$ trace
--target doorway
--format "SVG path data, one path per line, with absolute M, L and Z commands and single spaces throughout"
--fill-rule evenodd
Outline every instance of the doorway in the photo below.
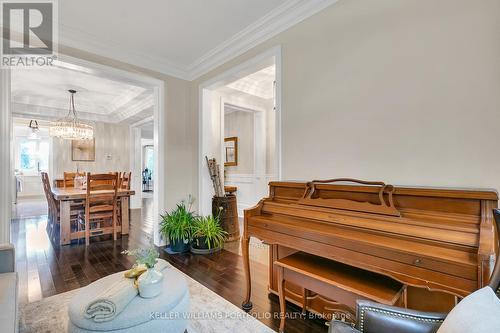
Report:
M 243 210 L 257 204 L 259 200 L 267 195 L 269 181 L 281 179 L 281 133 L 280 129 L 281 117 L 281 47 L 275 47 L 203 84 L 199 88 L 200 103 L 199 154 L 199 213 L 205 215 L 211 214 L 211 200 L 214 193 L 204 156 L 215 158 L 220 166 L 220 175 L 224 174 L 223 185 L 233 187 L 238 200 L 238 213 L 242 218 Z
M 12 194 L 14 204 L 12 213 L 18 218 L 23 218 L 47 214 L 47 205 L 40 176 L 41 172 L 50 172 L 51 166 L 51 142 L 48 129 L 48 123 L 40 121 L 18 118 L 13 118 L 13 166 L 14 170 L 13 179 L 14 184 Z
M 126 87 L 126 89 L 116 89 L 122 93 L 129 94 L 131 103 L 140 98 L 142 93 L 148 93 L 148 102 L 151 106 L 148 115 L 152 122 L 155 170 L 162 170 L 158 174 L 156 181 L 163 184 L 165 175 L 164 150 L 158 149 L 158 142 L 164 142 L 165 137 L 164 82 L 154 78 L 67 56 L 60 55 L 59 60 L 55 62 L 55 70 L 60 72 L 69 71 L 75 75 L 86 76 L 94 76 L 110 82 L 116 82 L 116 87 Z M 1 92 L 2 112 L 2 124 L 0 135 L 3 143 L 0 150 L 3 158 L 14 161 L 13 132 L 13 117 L 18 115 L 14 113 L 12 91 L 14 90 L 13 79 L 16 70 L 1 69 L 2 90 Z M 105 148 L 96 143 L 94 149 L 97 155 L 95 161 L 96 169 L 91 169 L 88 162 L 78 162 L 75 167 L 70 156 L 71 169 L 88 170 L 94 172 L 121 171 L 132 171 L 133 175 L 131 189 L 137 193 L 141 192 L 142 187 L 141 168 L 134 170 L 130 164 L 122 165 L 125 160 L 129 161 L 125 154 Z M 12 204 L 15 184 L 12 178 L 15 167 L 12 163 L 1 167 L 1 177 L 12 189 L 8 194 L 1 197 L 0 208 L 5 212 L 3 216 L 9 222 L 11 217 L 10 210 Z M 108 115 L 102 112 L 81 111 L 80 115 L 89 116 L 88 121 L 95 124 L 98 132 L 106 133 L 106 123 L 117 123 L 116 115 Z M 54 121 L 54 115 L 49 111 L 59 108 L 47 105 L 42 107 L 16 108 L 29 119 L 36 117 L 42 120 Z M 118 138 L 125 138 L 132 130 L 132 123 L 124 121 L 120 124 L 128 129 L 118 132 L 109 132 L 115 135 L 114 140 L 105 141 L 117 147 L 126 145 L 130 149 L 129 140 L 122 141 Z M 164 186 L 159 186 L 152 199 L 152 216 L 158 216 L 164 209 Z M 138 120 L 132 117 L 138 109 L 143 107 L 141 103 L 136 103 L 125 112 L 120 112 L 122 106 L 122 99 L 113 100 L 109 98 L 103 100 L 112 102 L 120 116 Z M 158 220 L 151 227 L 155 245 L 163 245 L 158 232 Z M 104 108 L 98 99 L 95 104 L 79 103 L 81 110 L 86 106 L 90 109 L 99 111 L 99 107 Z M 88 90 L 82 88 L 80 96 L 107 85 L 87 84 Z M 2 225 L 1 238 L 8 241 L 9 227 Z M 71 156 L 72 147 L 60 151 Z M 51 167 L 54 174 L 52 178 L 57 177 L 60 172 Z M 64 84 L 59 87 L 63 92 L 69 88 Z M 37 114 L 28 114 L 34 110 Z M 58 157 L 59 162 L 65 160 Z M 29 82 L 28 79 L 21 82 Z M 131 209 L 134 207 L 131 201 Z

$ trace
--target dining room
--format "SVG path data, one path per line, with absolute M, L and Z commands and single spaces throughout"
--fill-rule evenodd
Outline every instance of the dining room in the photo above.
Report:
M 12 215 L 14 219 L 41 216 L 47 216 L 36 225 L 37 229 L 45 229 L 49 240 L 56 245 L 85 244 L 101 240 L 116 239 L 127 235 L 131 218 L 152 220 L 154 208 L 154 197 L 152 189 L 153 170 L 157 152 L 154 148 L 155 120 L 154 116 L 155 104 L 154 88 L 124 75 L 75 64 L 59 62 L 57 67 L 49 72 L 35 69 L 12 71 L 11 83 L 13 148 L 12 175 Z M 144 171 L 148 166 L 149 188 L 144 187 Z M 153 222 L 145 225 L 146 232 L 153 233 Z

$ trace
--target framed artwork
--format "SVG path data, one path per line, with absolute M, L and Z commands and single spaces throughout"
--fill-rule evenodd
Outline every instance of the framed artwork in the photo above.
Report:
M 89 162 L 91 161 L 95 161 L 95 139 L 90 140 L 72 140 L 72 161 L 85 161 Z
M 224 165 L 225 166 L 237 166 L 238 164 L 238 138 L 236 137 L 229 137 L 224 139 L 225 158 Z

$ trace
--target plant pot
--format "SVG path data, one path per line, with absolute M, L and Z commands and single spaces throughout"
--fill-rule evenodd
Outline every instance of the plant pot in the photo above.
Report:
M 221 250 L 221 248 L 210 248 L 210 250 L 206 241 L 206 237 L 197 237 L 196 239 L 195 237 L 191 243 L 191 247 L 190 251 L 194 254 L 209 254 L 214 253 Z
M 189 240 L 183 240 L 177 239 L 179 240 L 171 240 L 170 243 L 170 249 L 172 252 L 181 253 L 188 252 L 190 248 Z
M 202 236 L 204 237 L 197 237 L 192 240 L 191 247 L 194 248 L 202 250 L 207 250 L 209 249 L 208 244 L 206 240 L 206 237 Z
M 139 296 L 145 298 L 153 298 L 157 296 L 161 293 L 163 284 L 162 282 L 163 278 L 163 273 L 159 272 L 154 268 L 149 268 L 147 271 L 140 275 L 137 282 L 138 282 Z

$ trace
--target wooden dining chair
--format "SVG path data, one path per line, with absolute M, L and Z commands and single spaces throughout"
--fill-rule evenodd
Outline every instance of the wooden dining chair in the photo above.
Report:
M 74 187 L 74 183 L 75 177 L 80 176 L 85 176 L 85 174 L 83 173 L 68 172 L 64 172 L 63 182 L 64 188 L 72 188 Z
M 85 239 L 86 245 L 90 245 L 90 237 L 108 234 L 112 234 L 115 241 L 117 237 L 118 226 L 117 221 L 117 192 L 119 184 L 118 173 L 104 174 L 96 174 L 86 173 L 87 185 L 85 207 L 85 212 L 79 215 L 78 220 L 80 228 L 85 231 Z
M 46 230 L 50 240 L 55 242 L 57 234 L 60 227 L 60 216 L 59 203 L 54 197 L 51 186 L 49 177 L 46 172 L 42 172 L 41 175 L 43 188 L 45 193 L 48 205 L 48 215 L 47 226 Z M 71 224 L 70 229 L 73 231 L 77 231 L 78 228 L 77 223 L 77 218 L 79 214 L 84 211 L 84 206 L 80 203 L 72 203 L 70 213 L 70 222 Z
M 131 172 L 122 172 L 120 175 L 120 184 L 119 188 L 122 189 L 126 190 L 130 190 L 131 186 Z
M 41 174 L 42 184 L 46 198 L 47 201 L 48 211 L 47 225 L 46 230 L 49 236 L 52 234 L 55 222 L 55 215 L 54 217 L 55 212 L 55 208 L 53 205 L 54 202 L 53 197 L 51 190 L 49 178 L 47 173 L 46 172 L 42 172 Z

